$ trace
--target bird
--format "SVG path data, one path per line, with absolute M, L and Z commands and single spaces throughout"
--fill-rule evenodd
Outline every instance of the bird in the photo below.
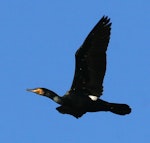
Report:
M 106 63 L 107 65 L 106 57 L 106 53 L 109 42 L 110 41 L 111 29 L 112 22 L 111 22 L 109 17 L 107 16 L 103 16 L 94 27 L 88 35 L 81 46 L 80 47 L 76 52 L 75 55 L 75 71 L 73 81 L 70 90 L 69 90 L 62 96 L 60 96 L 56 93 L 46 88 L 41 87 L 29 89 L 27 89 L 27 91 L 35 93 L 42 96 L 48 97 L 59 105 L 56 109 L 59 112 L 63 114 L 67 114 L 71 115 L 76 118 L 79 118 L 85 114 L 85 113 L 90 112 L 108 111 L 118 115 L 125 115 L 130 113 L 131 109 L 129 105 L 120 103 L 113 103 L 106 101 L 102 100 L 101 97 L 103 93 L 103 82 L 106 70 Z

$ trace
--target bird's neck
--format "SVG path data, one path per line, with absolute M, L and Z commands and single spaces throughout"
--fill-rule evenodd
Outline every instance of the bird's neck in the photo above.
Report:
M 62 98 L 63 97 L 61 97 L 54 92 L 50 90 L 46 90 L 48 91 L 45 91 L 44 96 L 45 96 L 51 99 L 56 102 L 56 103 L 61 104 L 63 103 Z

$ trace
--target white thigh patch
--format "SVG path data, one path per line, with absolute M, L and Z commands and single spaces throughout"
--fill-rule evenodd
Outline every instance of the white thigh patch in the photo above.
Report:
M 98 97 L 93 95 L 89 95 L 89 97 L 91 100 L 95 101 L 99 98 Z

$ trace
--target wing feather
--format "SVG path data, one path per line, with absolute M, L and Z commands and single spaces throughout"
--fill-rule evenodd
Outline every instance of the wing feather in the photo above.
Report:
M 88 96 L 88 94 L 94 95 L 100 97 L 98 96 L 102 95 L 103 87 L 103 81 L 106 69 L 106 52 L 110 37 L 111 25 L 110 19 L 107 17 L 103 16 L 101 19 L 92 30 L 89 34 L 85 40 L 83 44 L 77 51 L 75 55 L 76 59 L 75 73 L 73 82 L 71 87 L 71 91 L 78 92 L 86 92 Z

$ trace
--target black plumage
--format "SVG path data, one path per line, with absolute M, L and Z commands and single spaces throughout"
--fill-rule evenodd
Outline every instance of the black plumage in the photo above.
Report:
M 121 115 L 129 114 L 131 112 L 131 108 L 127 105 L 126 104 L 110 103 L 100 99 L 99 97 L 102 95 L 103 89 L 103 80 L 105 75 L 106 67 L 106 52 L 108 44 L 110 39 L 111 23 L 109 18 L 105 16 L 104 15 L 89 34 L 82 45 L 77 51 L 75 55 L 76 59 L 75 73 L 72 85 L 70 90 L 63 96 L 59 96 L 54 92 L 45 88 L 41 88 L 27 89 L 27 90 L 50 98 L 57 103 L 61 105 L 60 106 L 56 108 L 60 113 L 73 115 L 74 117 L 78 118 L 80 117 L 87 112 L 108 111 Z

